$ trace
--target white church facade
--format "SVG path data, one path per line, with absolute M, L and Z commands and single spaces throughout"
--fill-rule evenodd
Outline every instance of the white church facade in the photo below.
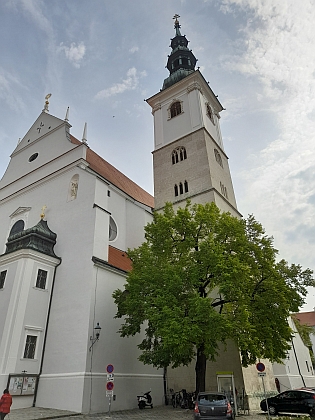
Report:
M 137 360 L 139 337 L 121 338 L 117 334 L 121 321 L 114 318 L 116 310 L 112 296 L 113 291 L 123 287 L 131 263 L 126 254 L 127 249 L 139 246 L 144 241 L 144 226 L 151 221 L 153 210 L 161 210 L 166 200 L 177 206 L 183 205 L 188 197 L 193 202 L 204 203 L 214 201 L 220 209 L 239 217 L 229 168 L 220 130 L 220 113 L 223 108 L 199 70 L 195 70 L 196 59 L 188 47 L 186 37 L 181 35 L 179 22 L 176 17 L 172 51 L 167 64 L 170 75 L 165 81 L 161 91 L 147 100 L 154 117 L 154 198 L 89 148 L 85 134 L 81 142 L 71 135 L 68 112 L 64 121 L 49 114 L 48 94 L 43 111 L 12 153 L 10 163 L 0 182 L 0 387 L 9 387 L 14 399 L 13 408 L 36 406 L 56 408 L 86 413 L 108 411 L 108 401 L 106 397 L 107 366 L 114 366 L 114 393 L 113 409 L 118 410 L 137 407 L 137 394 L 151 389 L 155 405 L 163 404 L 163 371 L 144 365 Z M 223 351 L 217 363 L 208 364 L 207 389 L 237 389 L 239 394 L 258 395 L 262 388 L 254 367 L 242 369 L 237 348 L 230 345 L 227 353 Z M 167 372 L 167 388 L 194 390 L 194 367 L 185 368 Z M 266 385 L 269 390 L 275 391 L 274 377 L 271 364 L 266 363 L 269 377 Z

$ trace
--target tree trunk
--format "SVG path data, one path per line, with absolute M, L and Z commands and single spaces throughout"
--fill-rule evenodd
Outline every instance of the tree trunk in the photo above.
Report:
M 197 350 L 197 357 L 195 369 L 196 373 L 196 395 L 200 392 L 206 391 L 205 390 L 206 369 L 206 357 L 204 353 L 204 345 L 201 345 Z

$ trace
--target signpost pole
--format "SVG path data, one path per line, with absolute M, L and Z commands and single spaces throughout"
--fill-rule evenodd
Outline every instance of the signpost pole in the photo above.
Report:
M 264 381 L 264 376 L 261 376 L 262 380 L 263 387 L 265 399 L 266 401 L 266 405 L 268 416 L 268 420 L 270 420 L 270 416 L 268 404 L 266 393 Z
M 109 416 L 111 416 L 111 396 L 109 396 Z
M 256 368 L 258 372 L 258 377 L 259 375 L 262 379 L 262 381 L 264 393 L 266 404 L 267 411 L 268 415 L 268 420 L 270 420 L 270 416 L 268 404 L 265 387 L 264 380 L 265 375 L 266 377 L 265 366 L 262 362 L 258 362 L 256 365 Z
M 114 375 L 113 370 L 114 372 L 114 367 L 112 364 L 108 364 L 106 369 L 107 373 L 106 396 L 110 397 L 109 398 L 109 410 L 108 408 L 109 419 L 111 416 L 111 402 L 113 394 L 114 384 Z

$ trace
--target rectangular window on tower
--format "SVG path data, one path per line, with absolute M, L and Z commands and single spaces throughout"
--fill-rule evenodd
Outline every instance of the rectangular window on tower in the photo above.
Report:
M 4 287 L 5 280 L 7 272 L 7 270 L 3 270 L 5 271 L 0 272 L 0 289 L 3 289 Z
M 34 359 L 35 357 L 35 353 L 37 338 L 37 336 L 27 335 L 26 340 L 23 358 L 30 359 Z
M 48 272 L 44 270 L 40 269 L 39 269 L 37 274 L 36 287 L 36 288 L 45 289 L 46 287 L 47 276 Z

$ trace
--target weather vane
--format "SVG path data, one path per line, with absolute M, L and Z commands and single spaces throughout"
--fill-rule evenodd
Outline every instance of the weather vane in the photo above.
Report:
M 50 93 L 45 96 L 45 101 L 46 99 L 43 111 L 47 113 L 49 112 L 48 105 L 49 107 L 49 98 L 50 98 L 52 94 Z

